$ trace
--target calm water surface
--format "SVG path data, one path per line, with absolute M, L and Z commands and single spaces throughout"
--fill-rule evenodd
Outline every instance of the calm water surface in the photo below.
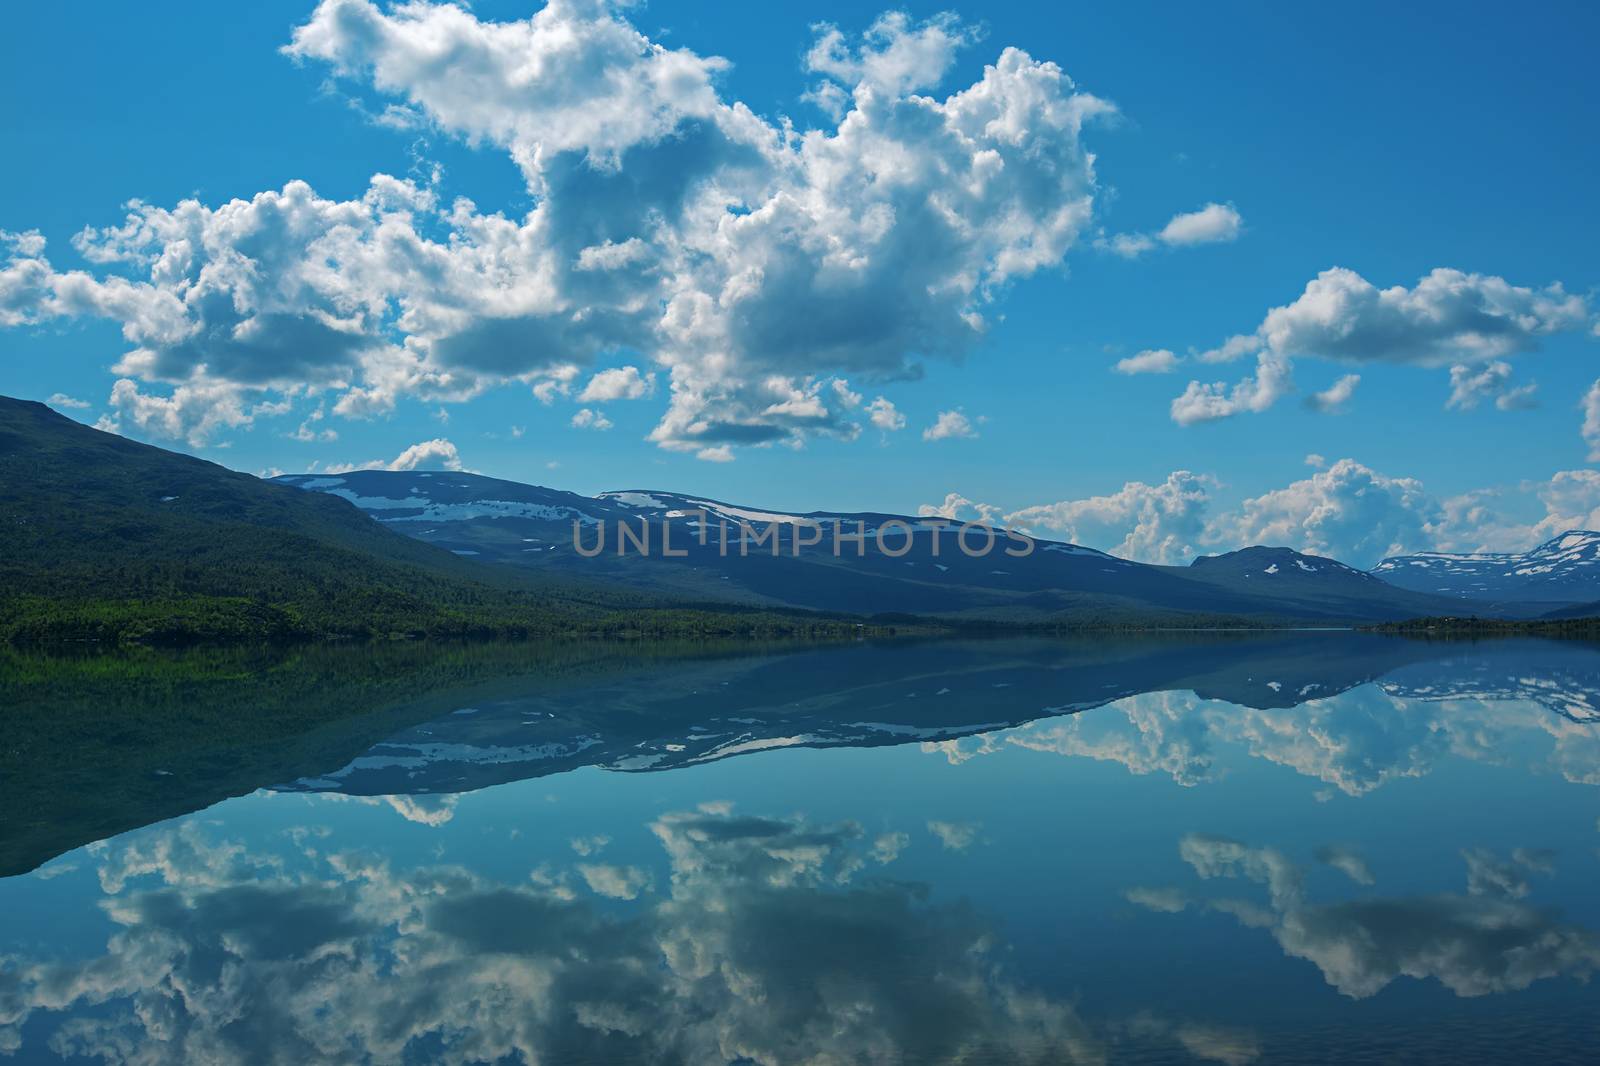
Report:
M 1427 643 L 1349 633 L 1270 637 L 890 644 L 758 653 L 327 652 L 285 661 L 207 661 L 200 681 L 173 680 L 167 665 L 14 664 L 0 815 L 0 1047 L 11 1061 L 549 1063 L 1596 1061 L 1600 946 L 1600 648 L 1540 642 Z

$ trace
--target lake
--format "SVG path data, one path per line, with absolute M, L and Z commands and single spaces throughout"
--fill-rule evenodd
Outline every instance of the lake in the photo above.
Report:
M 422 646 L 1 661 L 7 732 L 0 770 L 0 1049 L 11 1061 L 597 1063 L 1592 1062 L 1600 1031 L 1594 975 L 1600 953 L 1600 647 L 1528 640 L 1435 641 L 1335 632 L 866 643 L 799 647 Z

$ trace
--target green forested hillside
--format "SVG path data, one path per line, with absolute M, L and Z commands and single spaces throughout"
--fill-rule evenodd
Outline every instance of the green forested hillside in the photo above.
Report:
M 683 609 L 614 589 L 593 589 L 485 567 L 391 532 L 342 499 L 274 484 L 211 463 L 85 427 L 37 403 L 0 397 L 0 638 L 18 644 L 74 640 L 162 642 L 388 636 L 811 632 L 836 626 L 810 616 Z

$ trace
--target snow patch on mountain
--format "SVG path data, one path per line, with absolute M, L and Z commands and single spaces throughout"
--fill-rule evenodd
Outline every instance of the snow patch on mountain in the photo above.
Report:
M 1371 571 L 1380 578 L 1409 589 L 1459 596 L 1577 602 L 1600 598 L 1600 532 L 1571 529 L 1525 553 L 1453 553 L 1429 552 L 1386 558 Z

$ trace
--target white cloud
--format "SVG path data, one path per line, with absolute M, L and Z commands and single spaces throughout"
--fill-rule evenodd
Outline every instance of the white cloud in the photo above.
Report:
M 950 13 L 939 14 L 920 24 L 913 23 L 907 13 L 895 11 L 880 15 L 863 35 L 860 45 L 853 47 L 847 35 L 831 24 L 818 25 L 818 37 L 806 57 L 807 70 L 826 76 L 834 85 L 898 96 L 930 88 L 941 82 L 959 49 L 975 42 L 979 35 L 973 28 L 962 26 L 958 18 Z M 817 102 L 824 103 L 830 98 L 823 95 Z
M 247 391 L 226 383 L 203 379 L 175 388 L 168 397 L 143 393 L 135 381 L 125 378 L 115 382 L 108 401 L 111 413 L 97 421 L 97 428 L 118 434 L 130 429 L 144 436 L 160 439 L 184 441 L 196 448 L 213 444 L 216 436 L 225 430 L 247 427 L 259 416 L 285 414 L 288 405 L 281 403 L 248 403 Z
M 1232 387 L 1194 382 L 1172 405 L 1173 420 L 1186 424 L 1265 410 L 1290 390 L 1292 359 L 1308 357 L 1354 362 L 1400 363 L 1427 366 L 1483 363 L 1536 349 L 1542 336 L 1585 328 L 1590 310 L 1585 298 L 1566 293 L 1558 283 L 1537 290 L 1513 285 L 1498 277 L 1437 268 L 1410 289 L 1400 286 L 1380 290 L 1351 270 L 1335 268 L 1320 273 L 1293 303 L 1270 310 L 1253 334 L 1235 336 L 1219 348 L 1202 354 L 1202 362 L 1225 362 L 1255 353 L 1258 363 L 1255 374 Z M 1508 401 L 1512 407 L 1527 401 L 1526 389 Z
M 309 414 L 293 432 L 288 435 L 291 439 L 302 442 L 332 442 L 338 439 L 337 431 L 328 428 L 317 429 L 315 425 L 325 419 L 325 408 L 320 405 Z
M 1600 462 L 1600 380 L 1597 380 L 1585 394 L 1582 405 L 1584 417 L 1581 429 L 1582 438 L 1589 447 L 1588 460 L 1592 462 Z
M 1179 247 L 1236 240 L 1242 231 L 1243 218 L 1232 205 L 1211 202 L 1196 211 L 1177 214 L 1156 234 L 1124 233 L 1096 239 L 1096 247 L 1128 259 L 1136 258 L 1160 246 Z
M 335 464 L 325 468 L 325 473 L 334 474 L 371 469 L 402 471 L 428 469 L 460 471 L 465 469 L 455 445 L 447 439 L 436 438 L 409 446 L 391 461 L 375 460 L 357 464 Z
M 614 424 L 603 413 L 590 408 L 582 408 L 573 415 L 570 421 L 570 425 L 575 428 L 589 429 L 604 431 L 613 428 Z
M 1533 382 L 1515 387 L 1511 385 L 1512 368 L 1507 362 L 1496 360 L 1479 369 L 1463 364 L 1453 365 L 1450 369 L 1451 394 L 1445 405 L 1447 409 L 1470 410 L 1478 406 L 1480 402 L 1492 399 L 1499 410 L 1524 409 L 1538 405 L 1533 395 L 1537 387 Z
M 1212 535 L 1234 546 L 1257 544 L 1288 547 L 1333 558 L 1361 568 L 1373 566 L 1384 557 L 1432 548 L 1445 512 L 1417 479 L 1390 477 L 1350 459 L 1342 459 L 1310 477 L 1245 501 L 1236 513 L 1219 518 Z
M 1006 524 L 1035 532 L 1048 531 L 1063 535 L 1067 540 L 1104 548 L 1121 557 L 1154 563 L 1173 564 L 1185 562 L 1196 553 L 1207 534 L 1207 511 L 1215 479 L 1187 471 L 1175 471 L 1159 486 L 1130 481 L 1116 494 L 1028 507 L 1006 515 Z
M 608 2 L 551 2 L 527 19 L 491 22 L 457 5 L 323 0 L 285 50 L 298 61 L 326 65 L 373 115 L 399 105 L 407 121 L 504 151 L 520 169 L 535 206 L 519 219 L 444 197 L 434 183 L 375 176 L 366 192 L 348 201 L 321 197 L 302 181 L 213 207 L 189 199 L 170 209 L 134 202 L 123 225 L 85 232 L 78 243 L 94 272 L 56 272 L 36 235 L 8 235 L 10 258 L 0 269 L 0 324 L 17 324 L 96 314 L 120 323 L 129 348 L 118 372 L 145 385 L 194 386 L 203 379 L 241 390 L 326 389 L 340 418 L 383 415 L 403 396 L 429 403 L 464 401 L 499 383 L 522 382 L 550 401 L 572 386 L 565 370 L 618 351 L 643 352 L 670 380 L 670 405 L 651 437 L 664 448 L 694 452 L 859 433 L 840 394 L 817 392 L 817 410 L 772 402 L 774 377 L 803 393 L 836 376 L 873 383 L 916 376 L 921 359 L 961 356 L 975 347 L 1007 282 L 1058 266 L 1091 222 L 1097 183 L 1082 129 L 1111 105 L 1077 89 L 1060 67 L 1005 48 L 970 86 L 935 93 L 956 51 L 977 37 L 952 17 L 883 16 L 858 40 L 823 26 L 807 59 L 840 119 L 807 131 L 769 122 L 717 89 L 726 61 L 649 41 Z
M 1559 471 L 1547 481 L 1522 483 L 1514 492 L 1483 490 L 1440 499 L 1414 478 L 1389 476 L 1348 458 L 1329 463 L 1323 456 L 1307 456 L 1314 474 L 1220 510 L 1215 506 L 1215 478 L 1177 470 L 1159 485 L 1130 482 L 1115 494 L 1026 507 L 1005 514 L 1005 523 L 1041 535 L 1051 534 L 1133 560 L 1179 564 L 1204 551 L 1228 551 L 1254 544 L 1289 547 L 1366 569 L 1388 555 L 1425 551 L 1522 551 L 1571 528 L 1600 528 L 1600 470 Z M 942 505 L 923 505 L 918 513 L 956 517 L 972 502 L 953 492 Z M 1542 516 L 1529 521 L 1519 517 L 1532 509 Z
M 1097 239 L 1096 247 L 1128 259 L 1134 259 L 1156 247 L 1156 241 L 1146 234 L 1132 233 L 1125 233 Z
M 943 502 L 937 505 L 925 504 L 919 506 L 916 513 L 920 517 L 935 517 L 948 519 L 954 521 L 973 521 L 989 524 L 1000 524 L 1000 508 L 993 505 L 975 502 L 958 493 L 952 492 L 947 494 Z
M 577 397 L 578 403 L 590 403 L 640 399 L 653 393 L 655 388 L 655 374 L 641 374 L 638 368 L 630 365 L 601 371 L 592 377 Z
M 1242 218 L 1234 206 L 1214 203 L 1207 204 L 1199 210 L 1174 216 L 1160 232 L 1158 237 L 1167 245 L 1182 246 L 1215 242 L 1225 242 L 1237 239 L 1242 229 Z
M 1571 529 L 1600 529 L 1600 471 L 1583 469 L 1558 472 L 1547 482 L 1535 486 L 1535 492 L 1545 511 L 1545 517 L 1530 530 L 1535 537 L 1547 538 Z
M 1253 375 L 1241 380 L 1230 387 L 1222 382 L 1206 384 L 1192 380 L 1183 394 L 1173 399 L 1170 405 L 1171 419 L 1180 425 L 1189 425 L 1227 418 L 1242 413 L 1258 413 L 1269 408 L 1292 389 L 1289 362 L 1276 353 L 1264 351 L 1258 357 L 1257 367 Z
M 725 463 L 734 461 L 734 456 L 731 445 L 721 445 L 700 449 L 695 456 L 698 460 L 716 463 Z
M 412 445 L 406 449 L 389 464 L 388 469 L 399 471 L 430 469 L 461 470 L 462 466 L 456 446 L 447 439 L 437 438 L 432 440 Z
M 940 412 L 935 422 L 924 430 L 922 436 L 925 441 L 936 441 L 950 439 L 974 438 L 978 435 L 970 420 L 959 409 Z
M 838 400 L 843 407 L 852 410 L 859 408 L 864 398 L 862 394 L 851 390 L 847 380 L 836 378 L 831 382 L 831 386 Z
M 866 408 L 872 425 L 885 432 L 892 432 L 904 429 L 907 424 L 906 417 L 898 411 L 894 404 L 886 398 L 880 396 L 874 399 Z M 1599 430 L 1596 437 L 1600 437 Z
M 51 407 L 70 409 L 87 409 L 92 405 L 86 401 L 81 400 L 64 393 L 57 392 L 51 395 L 47 402 Z
M 1328 389 L 1313 394 L 1307 398 L 1307 403 L 1312 409 L 1325 413 L 1335 414 L 1344 412 L 1361 379 L 1359 374 L 1348 374 L 1341 377 Z
M 1113 367 L 1116 372 L 1127 375 L 1168 373 L 1175 369 L 1181 361 L 1172 351 L 1164 349 L 1145 350 L 1117 362 Z
M 550 369 L 532 388 L 532 393 L 539 402 L 547 406 L 551 405 L 557 397 L 565 397 L 570 395 L 572 384 L 579 375 L 579 367 L 569 364 L 565 364 Z

